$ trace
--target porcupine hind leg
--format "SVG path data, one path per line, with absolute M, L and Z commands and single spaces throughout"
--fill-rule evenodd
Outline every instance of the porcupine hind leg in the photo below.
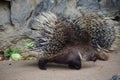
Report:
M 38 65 L 41 70 L 46 70 L 47 69 L 46 66 L 48 62 L 48 60 L 46 59 L 41 59 L 40 61 L 39 59 Z
M 81 67 L 81 60 L 80 59 L 78 60 L 74 60 L 69 62 L 68 67 L 72 69 L 80 69 Z

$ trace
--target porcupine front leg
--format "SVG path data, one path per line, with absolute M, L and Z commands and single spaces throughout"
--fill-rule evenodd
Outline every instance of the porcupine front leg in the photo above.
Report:
M 48 62 L 48 60 L 46 59 L 41 59 L 40 61 L 39 59 L 38 65 L 41 70 L 46 70 L 47 69 L 46 66 Z

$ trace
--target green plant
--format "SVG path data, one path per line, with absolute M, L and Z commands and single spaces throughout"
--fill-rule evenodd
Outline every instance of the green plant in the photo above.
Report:
M 6 57 L 9 58 L 10 58 L 12 54 L 21 54 L 21 51 L 18 49 L 9 49 L 5 54 Z
M 35 42 L 33 41 L 30 42 L 25 44 L 25 49 L 28 49 L 34 46 L 35 44 Z
M 10 59 L 11 60 L 16 60 L 14 61 L 22 60 L 23 56 L 22 58 L 21 53 L 24 53 L 25 52 L 35 45 L 35 42 L 33 41 L 30 42 L 25 44 L 24 49 L 23 51 L 22 51 L 18 49 L 11 49 L 7 50 L 5 54 L 6 58 Z M 33 57 L 28 57 L 27 61 L 28 60 L 35 60 L 35 58 Z
M 31 56 L 32 57 L 27 57 L 26 60 L 36 60 L 36 58 Z
M 12 54 L 10 58 L 11 59 L 15 61 L 22 60 L 23 59 L 21 55 L 19 54 Z

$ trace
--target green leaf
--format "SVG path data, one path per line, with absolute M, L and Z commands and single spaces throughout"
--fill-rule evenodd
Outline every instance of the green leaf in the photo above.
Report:
M 21 54 L 21 51 L 18 49 L 8 49 L 10 50 L 6 51 L 5 56 L 8 58 L 10 58 L 12 54 Z
M 18 60 L 22 60 L 22 56 L 21 55 L 16 53 L 17 54 L 12 54 L 10 58 L 13 60 L 18 61 Z
M 26 60 L 36 60 L 36 58 L 34 57 L 27 57 Z
M 25 48 L 28 49 L 34 46 L 36 44 L 34 43 L 36 42 L 32 41 L 30 42 L 26 44 L 25 43 Z

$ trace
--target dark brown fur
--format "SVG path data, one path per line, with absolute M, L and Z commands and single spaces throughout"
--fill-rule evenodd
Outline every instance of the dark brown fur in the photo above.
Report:
M 68 64 L 69 68 L 76 69 L 80 69 L 81 67 L 81 60 L 83 59 L 87 61 L 97 61 L 95 60 L 99 59 L 99 57 L 96 50 L 91 46 L 90 37 L 90 36 L 87 32 L 83 31 L 83 36 L 80 42 L 78 43 L 72 43 L 71 41 L 67 43 L 67 44 L 60 52 L 56 53 L 52 56 L 47 56 L 49 57 L 39 59 L 39 68 L 45 70 L 46 68 L 46 64 L 49 62 L 53 62 L 61 64 Z

